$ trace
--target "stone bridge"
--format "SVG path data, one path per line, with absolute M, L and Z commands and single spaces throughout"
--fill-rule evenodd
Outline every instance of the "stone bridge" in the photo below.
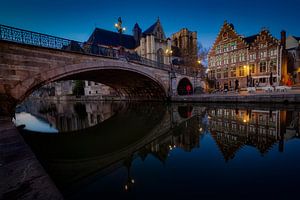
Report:
M 118 51 L 111 55 L 112 56 L 91 54 L 90 52 L 84 52 L 81 47 L 81 43 L 68 40 L 64 39 L 0 25 L 0 111 L 0 115 L 12 114 L 16 104 L 21 102 L 36 89 L 45 84 L 56 81 L 65 80 L 88 80 L 102 83 L 115 89 L 123 99 L 138 100 L 165 100 L 175 94 L 178 86 L 183 82 L 189 84 L 194 88 L 196 84 L 200 82 L 194 74 L 189 73 L 185 70 L 181 71 L 173 69 L 171 66 L 159 64 L 153 61 L 146 60 L 142 58 L 136 59 L 128 59 L 117 55 Z M 74 48 L 77 44 L 78 48 Z

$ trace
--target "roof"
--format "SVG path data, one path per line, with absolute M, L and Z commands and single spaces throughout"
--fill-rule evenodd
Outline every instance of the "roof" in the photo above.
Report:
M 143 36 L 150 35 L 156 35 L 156 33 L 158 29 L 159 26 L 160 31 L 162 34 L 162 39 L 165 39 L 166 37 L 162 27 L 160 23 L 160 22 L 159 18 L 156 22 L 143 32 Z
M 300 41 L 300 37 L 292 36 L 298 41 Z
M 132 49 L 136 48 L 137 45 L 135 40 L 133 36 L 129 35 L 123 34 L 98 28 L 96 28 L 93 32 L 91 36 L 89 38 L 87 42 L 93 44 L 103 45 L 110 46 L 119 47 L 117 46 L 122 46 L 128 49 Z
M 250 44 L 253 43 L 259 34 L 256 34 L 248 37 L 242 38 L 244 39 L 246 43 Z
M 155 28 L 158 24 L 159 21 L 156 21 L 156 22 L 143 32 L 143 34 L 147 35 L 148 34 L 153 34 L 155 30 Z

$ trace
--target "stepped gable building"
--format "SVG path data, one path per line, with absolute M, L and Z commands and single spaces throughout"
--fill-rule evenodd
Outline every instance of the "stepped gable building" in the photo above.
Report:
M 281 41 L 272 36 L 270 32 L 266 29 L 262 29 L 259 33 L 248 37 L 244 37 L 236 33 L 233 24 L 230 24 L 225 21 L 208 55 L 208 77 L 215 80 L 215 87 L 221 89 L 233 89 L 235 86 L 235 81 L 238 80 L 240 88 L 252 86 L 256 85 L 263 86 L 275 84 L 286 83 L 287 77 L 287 69 L 285 53 L 285 32 L 281 31 Z
M 289 69 L 295 83 L 298 84 L 300 83 L 300 37 L 292 36 L 288 36 L 286 42 L 286 49 L 288 53 L 288 69 Z
M 173 34 L 172 37 L 172 41 L 173 61 L 174 64 L 182 64 L 188 66 L 196 67 L 197 66 L 198 54 L 197 56 L 198 51 L 197 42 L 197 32 L 190 31 L 186 28 L 182 28 L 179 32 Z

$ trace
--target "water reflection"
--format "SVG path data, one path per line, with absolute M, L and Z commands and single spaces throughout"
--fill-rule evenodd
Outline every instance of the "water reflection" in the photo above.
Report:
M 47 130 L 47 124 L 42 127 L 38 125 L 43 122 L 47 122 L 50 126 L 57 130 L 56 132 L 69 132 L 81 130 L 94 126 L 100 123 L 114 115 L 118 112 L 126 108 L 126 104 L 121 102 L 79 102 L 69 102 L 63 101 L 58 103 L 42 101 L 26 101 L 17 108 L 16 118 L 15 122 L 17 126 L 24 124 L 26 124 L 25 129 L 33 131 L 37 131 L 43 128 L 46 130 L 41 132 L 52 132 Z M 30 113 L 30 117 L 36 121 L 33 123 L 29 124 L 30 120 L 24 120 L 24 113 L 28 118 L 28 113 Z
M 159 103 L 126 103 L 122 102 L 90 103 L 81 103 L 47 106 L 43 103 L 46 112 L 35 114 L 46 119 L 53 119 L 48 122 L 54 124 L 60 131 L 59 135 L 35 133 L 27 130 L 22 131 L 25 140 L 29 143 L 47 171 L 67 199 L 77 199 L 86 198 L 93 199 L 97 197 L 150 199 L 168 194 L 168 198 L 178 199 L 196 197 L 231 197 L 233 191 L 238 198 L 246 194 L 250 197 L 265 196 L 277 198 L 286 197 L 295 193 L 285 194 L 300 183 L 300 177 L 297 170 L 300 166 L 300 159 L 297 153 L 300 149 L 299 130 L 299 111 L 296 106 L 281 109 L 264 106 L 258 107 L 247 105 L 237 108 L 233 105 L 206 105 L 178 104 L 166 105 Z M 282 187 L 280 191 L 272 191 L 277 184 L 273 177 L 283 181 L 288 179 L 288 183 Z M 218 193 L 212 188 L 219 188 Z M 58 119 L 62 119 L 65 123 L 61 123 Z M 251 195 L 247 189 L 251 188 Z M 279 169 L 285 173 L 279 173 Z

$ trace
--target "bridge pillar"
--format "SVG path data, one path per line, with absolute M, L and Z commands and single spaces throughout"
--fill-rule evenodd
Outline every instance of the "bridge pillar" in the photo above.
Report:
M 13 98 L 6 95 L 0 94 L 0 118 L 5 117 L 13 117 L 15 112 L 15 108 L 17 104 L 17 101 Z

